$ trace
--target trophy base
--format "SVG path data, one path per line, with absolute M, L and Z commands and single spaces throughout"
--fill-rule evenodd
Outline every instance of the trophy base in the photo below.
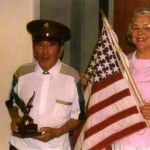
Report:
M 12 132 L 12 135 L 20 138 L 28 138 L 36 136 L 42 135 L 42 133 L 38 132 L 30 134 L 23 134 L 15 132 Z
M 42 135 L 42 133 L 37 131 L 37 124 L 31 124 L 29 125 L 19 125 L 18 128 L 19 131 L 17 132 L 13 132 L 12 135 L 18 137 L 22 138 L 26 138 L 36 136 Z

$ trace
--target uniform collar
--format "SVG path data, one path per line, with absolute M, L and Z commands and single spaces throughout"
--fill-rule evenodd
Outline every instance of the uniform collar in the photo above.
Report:
M 51 75 L 53 78 L 57 78 L 58 74 L 59 74 L 62 62 L 59 60 L 58 60 L 56 64 L 50 69 L 49 68 L 48 72 L 51 73 L 46 76 Z M 36 72 L 39 74 L 44 75 L 43 72 L 44 71 L 40 66 L 38 63 L 38 61 L 36 67 Z

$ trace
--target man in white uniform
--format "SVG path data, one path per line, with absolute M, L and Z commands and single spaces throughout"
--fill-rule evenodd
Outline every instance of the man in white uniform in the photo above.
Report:
M 33 106 L 30 110 L 29 115 L 34 121 L 38 126 L 38 131 L 43 134 L 41 135 L 26 138 L 22 138 L 15 136 L 11 135 L 10 142 L 10 150 L 70 150 L 71 148 L 69 138 L 69 132 L 78 127 L 81 121 L 85 119 L 84 104 L 84 100 L 82 91 L 82 87 L 78 72 L 73 68 L 61 62 L 61 58 L 64 50 L 64 43 L 70 39 L 70 32 L 69 28 L 64 25 L 57 22 L 52 21 L 48 20 L 36 20 L 28 23 L 27 28 L 28 32 L 32 35 L 33 45 L 33 53 L 36 60 L 34 63 L 25 64 L 18 68 L 13 77 L 12 88 L 10 95 L 10 99 L 6 101 L 6 105 L 9 111 L 12 120 L 11 124 L 11 128 L 13 132 L 18 132 L 18 125 L 21 120 L 23 115 L 17 105 L 16 102 L 15 94 L 27 104 L 29 100 L 32 96 L 35 91 L 35 95 L 32 104 Z

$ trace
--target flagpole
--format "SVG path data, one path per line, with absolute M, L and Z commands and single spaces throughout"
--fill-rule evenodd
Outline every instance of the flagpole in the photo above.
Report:
M 119 57 L 120 58 L 125 71 L 128 77 L 130 83 L 136 96 L 140 106 L 143 106 L 144 104 L 144 102 L 141 95 L 139 90 L 136 85 L 134 80 L 133 77 L 132 77 L 127 65 L 124 57 L 123 54 L 122 50 L 117 41 L 117 38 L 115 37 L 113 29 L 112 29 L 107 20 L 103 12 L 101 10 L 102 14 L 102 17 L 103 21 L 105 24 L 105 26 L 109 32 L 111 37 L 113 41 L 111 42 L 115 43 L 111 45 L 113 46 L 114 44 L 116 52 L 118 53 Z M 147 120 L 147 124 L 150 128 L 150 123 L 147 119 L 146 122 Z

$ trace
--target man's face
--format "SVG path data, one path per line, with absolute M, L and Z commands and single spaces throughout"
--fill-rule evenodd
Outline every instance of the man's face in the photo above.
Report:
M 50 41 L 38 41 L 34 43 L 33 47 L 33 51 L 35 59 L 37 60 L 40 66 L 43 70 L 48 70 L 54 66 L 59 58 L 60 58 L 63 52 L 64 47 L 63 45 L 61 46 L 58 45 L 58 42 Z

